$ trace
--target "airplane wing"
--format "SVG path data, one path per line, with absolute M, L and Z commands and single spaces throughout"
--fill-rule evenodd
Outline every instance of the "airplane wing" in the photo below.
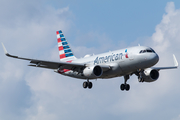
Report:
M 159 72 L 159 70 L 172 69 L 178 68 L 178 63 L 176 58 L 174 54 L 173 53 L 174 66 L 166 67 L 151 67 L 154 69 L 158 70 Z
M 26 60 L 30 61 L 30 65 L 27 66 L 37 67 L 51 69 L 67 69 L 79 72 L 81 72 L 82 69 L 88 66 L 88 64 L 82 63 L 77 63 L 71 62 L 73 63 L 67 62 L 61 62 L 63 61 L 57 62 L 49 61 L 41 60 L 26 58 L 21 57 L 9 54 L 6 49 L 3 43 L 2 44 L 3 48 L 6 56 L 18 59 Z M 111 69 L 111 67 L 107 65 L 104 65 L 100 67 L 104 70 L 102 71 L 106 71 L 110 69 Z

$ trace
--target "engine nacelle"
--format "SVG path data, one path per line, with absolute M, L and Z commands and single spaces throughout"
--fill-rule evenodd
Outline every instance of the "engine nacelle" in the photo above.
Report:
M 156 81 L 159 77 L 159 72 L 155 69 L 147 68 L 149 69 L 146 69 L 143 73 L 143 78 L 145 82 L 152 82 Z
M 88 78 L 94 79 L 100 77 L 103 73 L 103 72 L 102 68 L 98 65 L 94 66 L 92 66 L 86 67 L 83 71 L 84 76 L 86 76 Z

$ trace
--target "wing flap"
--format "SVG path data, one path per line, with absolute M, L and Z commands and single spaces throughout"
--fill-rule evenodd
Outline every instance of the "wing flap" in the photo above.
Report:
M 51 67 L 46 66 L 37 66 L 41 68 L 52 69 L 56 69 Z M 29 64 L 31 65 L 27 65 L 33 67 L 38 67 L 35 65 Z
M 30 62 L 31 64 L 36 66 L 37 67 L 46 66 L 46 68 L 55 69 L 71 69 L 72 71 L 72 68 L 77 67 L 83 67 L 86 65 L 79 63 L 75 63 L 61 62 L 54 62 L 50 61 L 38 60 L 32 59 Z

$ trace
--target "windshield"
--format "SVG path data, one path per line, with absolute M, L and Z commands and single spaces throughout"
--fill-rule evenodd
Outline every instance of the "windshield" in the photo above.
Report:
M 155 53 L 155 52 L 152 48 L 150 48 L 148 49 L 142 50 L 138 53 Z

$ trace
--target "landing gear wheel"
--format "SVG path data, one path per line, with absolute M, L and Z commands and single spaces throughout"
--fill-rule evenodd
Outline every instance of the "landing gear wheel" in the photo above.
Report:
M 123 92 L 123 90 L 129 91 L 130 90 L 130 86 L 131 85 L 127 84 L 127 80 L 129 79 L 129 75 L 125 75 L 124 78 L 124 84 L 121 84 L 120 88 Z
M 87 86 L 90 90 L 91 89 L 93 85 L 92 82 L 84 82 L 83 84 L 83 88 L 87 88 Z
M 123 84 L 121 84 L 120 89 L 123 91 L 125 89 L 125 85 Z
M 84 82 L 83 84 L 83 88 L 87 88 L 88 86 L 88 82 Z
M 131 85 L 127 84 L 125 86 L 126 91 L 129 91 L 130 90 L 130 86 Z
M 92 82 L 89 82 L 88 84 L 88 88 L 91 89 L 93 85 Z
M 130 89 L 130 85 L 128 84 L 121 84 L 120 88 L 123 92 L 123 90 L 129 91 Z

